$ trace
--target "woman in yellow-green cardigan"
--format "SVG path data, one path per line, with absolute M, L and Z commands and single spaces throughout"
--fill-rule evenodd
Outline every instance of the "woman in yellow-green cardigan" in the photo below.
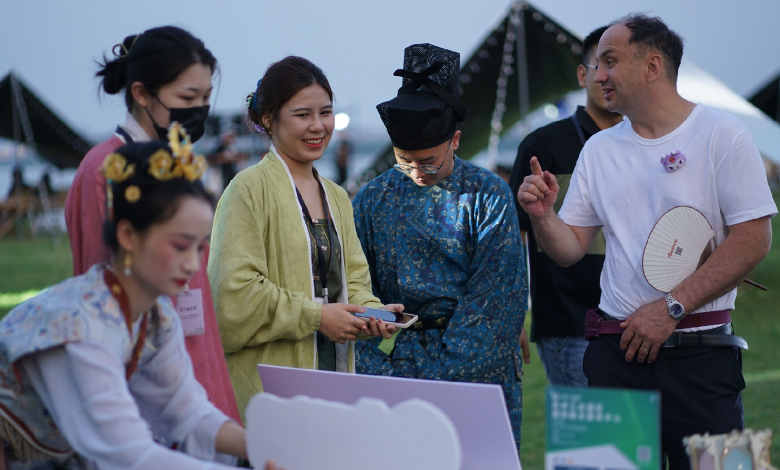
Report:
M 256 367 L 258 363 L 301 368 L 355 372 L 354 340 L 363 335 L 390 337 L 395 329 L 373 319 L 368 322 L 352 315 L 368 307 L 402 311 L 401 305 L 383 306 L 372 292 L 368 265 L 356 234 L 350 199 L 342 188 L 317 174 L 312 164 L 321 157 L 332 135 L 334 125 L 332 92 L 323 72 L 308 60 L 298 57 L 287 57 L 269 67 L 254 93 L 249 96 L 248 122 L 271 138 L 271 150 L 260 163 L 239 173 L 227 187 L 219 203 L 214 221 L 208 270 L 220 333 L 235 394 L 242 417 L 251 396 L 263 390 Z

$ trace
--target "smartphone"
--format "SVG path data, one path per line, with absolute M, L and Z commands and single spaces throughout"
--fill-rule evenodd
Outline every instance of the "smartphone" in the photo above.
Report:
M 386 310 L 364 307 L 366 311 L 362 313 L 354 313 L 354 315 L 367 321 L 372 317 L 378 320 L 381 319 L 387 324 L 400 328 L 407 328 L 417 321 L 418 317 L 415 315 L 407 313 L 391 312 Z

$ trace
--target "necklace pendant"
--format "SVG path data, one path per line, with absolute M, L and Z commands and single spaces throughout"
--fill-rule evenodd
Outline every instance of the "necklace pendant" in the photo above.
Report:
M 328 251 L 328 249 L 327 245 L 321 245 L 322 250 L 324 251 Z

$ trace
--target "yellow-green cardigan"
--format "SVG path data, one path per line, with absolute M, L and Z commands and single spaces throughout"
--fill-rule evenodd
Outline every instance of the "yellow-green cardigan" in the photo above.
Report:
M 289 169 L 273 148 L 261 162 L 239 173 L 226 188 L 217 207 L 212 236 L 208 272 L 220 334 L 241 417 L 251 397 L 263 389 L 256 367 L 258 363 L 310 369 L 316 368 L 316 333 L 320 326 L 321 306 L 314 298 L 309 236 Z M 342 258 L 342 291 L 340 301 L 376 308 L 382 305 L 372 293 L 369 269 L 355 229 L 351 202 L 343 188 L 322 177 L 329 208 L 341 246 Z M 354 344 L 350 341 L 345 345 L 337 345 L 337 367 L 354 373 Z

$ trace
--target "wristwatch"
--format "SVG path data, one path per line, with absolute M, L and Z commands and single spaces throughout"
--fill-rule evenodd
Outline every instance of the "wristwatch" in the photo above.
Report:
M 671 294 L 672 293 L 666 293 L 664 297 L 667 305 L 668 314 L 676 320 L 681 321 L 687 315 L 684 308 L 682 304 L 675 300 Z

